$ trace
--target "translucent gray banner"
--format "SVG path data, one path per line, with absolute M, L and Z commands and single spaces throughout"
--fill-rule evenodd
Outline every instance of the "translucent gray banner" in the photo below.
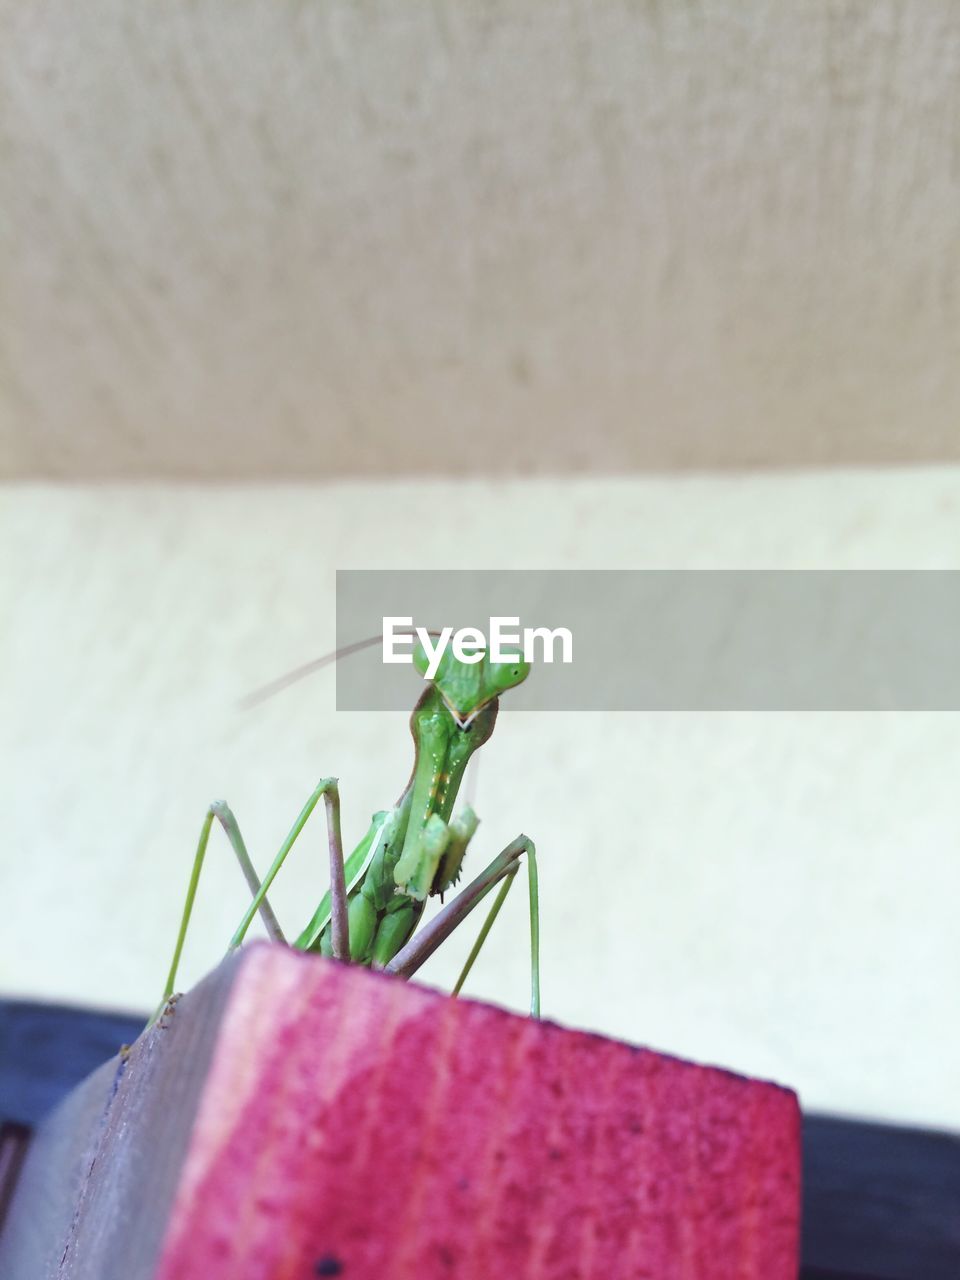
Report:
M 564 628 L 571 634 L 572 662 L 561 662 L 561 645 L 555 643 L 553 663 L 535 657 L 529 680 L 508 695 L 511 707 L 530 710 L 765 710 L 920 711 L 960 709 L 960 573 L 951 571 L 338 571 L 337 575 L 337 648 L 383 633 L 383 618 L 408 619 L 427 629 L 475 627 L 489 638 L 493 618 L 519 620 L 513 628 Z M 337 706 L 343 710 L 409 709 L 424 683 L 412 666 L 385 664 L 380 644 L 350 654 L 337 662 Z

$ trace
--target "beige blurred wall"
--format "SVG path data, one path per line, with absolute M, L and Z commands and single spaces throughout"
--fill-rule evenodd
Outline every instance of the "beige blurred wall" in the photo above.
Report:
M 670 4 L 572 0 L 537 6 L 490 0 L 454 7 L 376 0 L 312 3 L 203 0 L 193 4 L 0 0 L 0 476 L 241 478 L 776 465 L 958 459 L 960 454 L 960 10 L 948 0 L 767 1 Z
M 236 708 L 241 695 L 333 646 L 335 568 L 441 566 L 960 568 L 960 469 L 567 482 L 354 484 L 291 487 L 0 489 L 0 705 L 0 895 L 0 991 L 146 1010 L 161 991 L 200 823 L 208 801 L 223 796 L 233 804 L 257 864 L 265 866 L 318 778 L 341 776 L 345 840 L 358 840 L 372 811 L 393 802 L 406 779 L 412 751 L 404 715 L 336 713 L 330 670 L 246 714 Z M 797 1085 L 806 1105 L 960 1127 L 955 1083 L 960 1076 L 956 905 L 960 897 L 960 718 L 956 715 L 511 714 L 506 698 L 501 723 L 481 757 L 474 800 L 483 822 L 469 858 L 476 868 L 522 829 L 536 838 L 541 853 L 544 1006 L 547 1016 Z M 182 975 L 188 985 L 217 961 L 245 905 L 243 885 L 223 838 L 215 839 Z M 524 904 L 518 888 L 471 983 L 472 992 L 523 1009 L 526 989 Z M 290 930 L 302 926 L 326 884 L 323 828 L 314 824 L 277 888 L 278 913 Z M 424 979 L 448 987 L 470 942 L 465 935 L 437 954 Z
M 243 715 L 238 697 L 333 645 L 333 571 L 347 567 L 960 567 L 960 469 L 960 440 L 960 10 L 944 0 L 669 5 L 560 0 L 547 8 L 484 0 L 457 9 L 387 0 L 169 5 L 0 0 L 0 479 L 0 893 L 0 991 L 146 1009 L 161 987 L 201 817 L 212 797 L 230 799 L 262 867 L 320 775 L 341 775 L 348 840 L 403 786 L 411 752 L 403 716 L 336 714 L 330 673 Z M 545 1009 L 551 1017 L 796 1084 L 806 1105 L 960 1127 L 956 1009 L 960 720 L 955 716 L 523 716 L 507 710 L 475 780 L 482 824 L 475 861 L 526 828 L 542 850 Z M 245 904 L 242 884 L 219 840 L 201 893 L 183 981 L 215 963 Z M 476 974 L 475 993 L 523 1007 L 524 906 L 517 896 Z M 282 919 L 295 929 L 324 887 L 322 836 L 314 829 L 275 895 Z M 448 986 L 466 945 L 462 939 L 432 960 L 426 979 Z

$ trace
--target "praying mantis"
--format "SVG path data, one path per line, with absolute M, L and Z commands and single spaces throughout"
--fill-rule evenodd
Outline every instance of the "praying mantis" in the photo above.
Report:
M 202 825 L 165 990 L 154 1022 L 173 996 L 179 965 L 214 819 L 223 827 L 253 898 L 230 941 L 230 950 L 240 946 L 257 912 L 271 940 L 287 942 L 266 895 L 309 818 L 322 798 L 326 812 L 330 885 L 308 923 L 290 946 L 410 978 L 498 883 L 499 890 L 452 992 L 458 995 L 512 885 L 524 854 L 528 870 L 531 972 L 530 1010 L 533 1017 L 540 1015 L 538 876 L 535 845 L 522 833 L 428 923 L 416 933 L 428 895 L 443 894 L 457 882 L 467 847 L 477 828 L 479 819 L 468 805 L 455 817 L 454 809 L 467 764 L 474 752 L 490 738 L 497 718 L 500 696 L 526 679 L 530 664 L 518 658 L 492 663 L 485 654 L 466 663 L 447 650 L 432 680 L 414 706 L 410 722 L 416 752 L 410 779 L 392 808 L 374 813 L 369 829 L 349 857 L 344 859 L 341 838 L 338 778 L 323 778 L 308 799 L 261 883 L 233 813 L 223 801 L 210 804 Z M 428 659 L 421 643 L 412 654 L 415 667 L 426 678 Z

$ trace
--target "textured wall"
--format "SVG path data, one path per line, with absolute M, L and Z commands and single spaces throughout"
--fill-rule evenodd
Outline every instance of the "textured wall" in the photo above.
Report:
M 780 0 L 522 5 L 496 0 L 451 7 L 382 0 L 260 4 L 245 0 L 163 5 L 116 0 L 0 0 L 0 475 L 244 477 L 419 472 L 893 460 L 960 456 L 960 9 L 948 0 Z
M 404 715 L 336 713 L 329 669 L 251 712 L 237 711 L 238 697 L 332 646 L 335 567 L 452 567 L 960 567 L 960 469 L 936 472 L 570 483 L 345 485 L 324 488 L 0 489 L 0 901 L 0 991 L 147 1009 L 161 992 L 200 823 L 208 801 L 222 795 L 233 804 L 258 866 L 266 866 L 317 779 L 333 771 L 342 779 L 344 839 L 358 840 L 372 811 L 393 802 L 409 772 L 411 747 Z M 469 860 L 476 869 L 523 829 L 541 850 L 544 1009 L 548 1016 L 795 1084 L 807 1105 L 959 1126 L 960 1026 L 954 1013 L 960 973 L 955 914 L 960 895 L 960 715 L 617 715 L 511 714 L 508 698 L 496 734 L 480 756 L 474 803 L 483 821 Z M 182 975 L 188 985 L 218 959 L 245 906 L 244 888 L 223 837 L 215 835 Z M 523 1009 L 526 995 L 525 906 L 519 884 L 470 983 L 472 991 Z M 321 824 L 313 825 L 276 887 L 277 912 L 291 930 L 304 924 L 327 881 Z M 450 985 L 474 934 L 471 928 L 431 960 L 426 979 Z

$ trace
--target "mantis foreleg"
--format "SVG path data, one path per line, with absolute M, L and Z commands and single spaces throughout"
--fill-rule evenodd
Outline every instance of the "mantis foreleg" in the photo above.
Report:
M 257 898 L 257 906 L 268 934 L 275 941 L 286 941 L 273 911 L 261 890 L 261 885 L 233 813 L 225 803 L 218 801 L 209 806 L 203 822 L 183 910 L 173 958 L 159 1009 L 162 1009 L 174 990 L 177 973 L 209 840 L 213 819 L 217 818 L 226 833 L 251 892 Z
M 456 990 L 460 989 L 486 938 L 518 869 L 520 856 L 527 854 L 530 907 L 531 983 L 531 1015 L 539 1018 L 540 1010 L 539 957 L 539 916 L 538 883 L 535 846 L 526 836 L 521 835 L 503 850 L 488 867 L 429 922 L 384 966 L 385 970 L 406 978 L 411 977 L 500 881 L 506 881 L 496 899 L 461 975 Z

